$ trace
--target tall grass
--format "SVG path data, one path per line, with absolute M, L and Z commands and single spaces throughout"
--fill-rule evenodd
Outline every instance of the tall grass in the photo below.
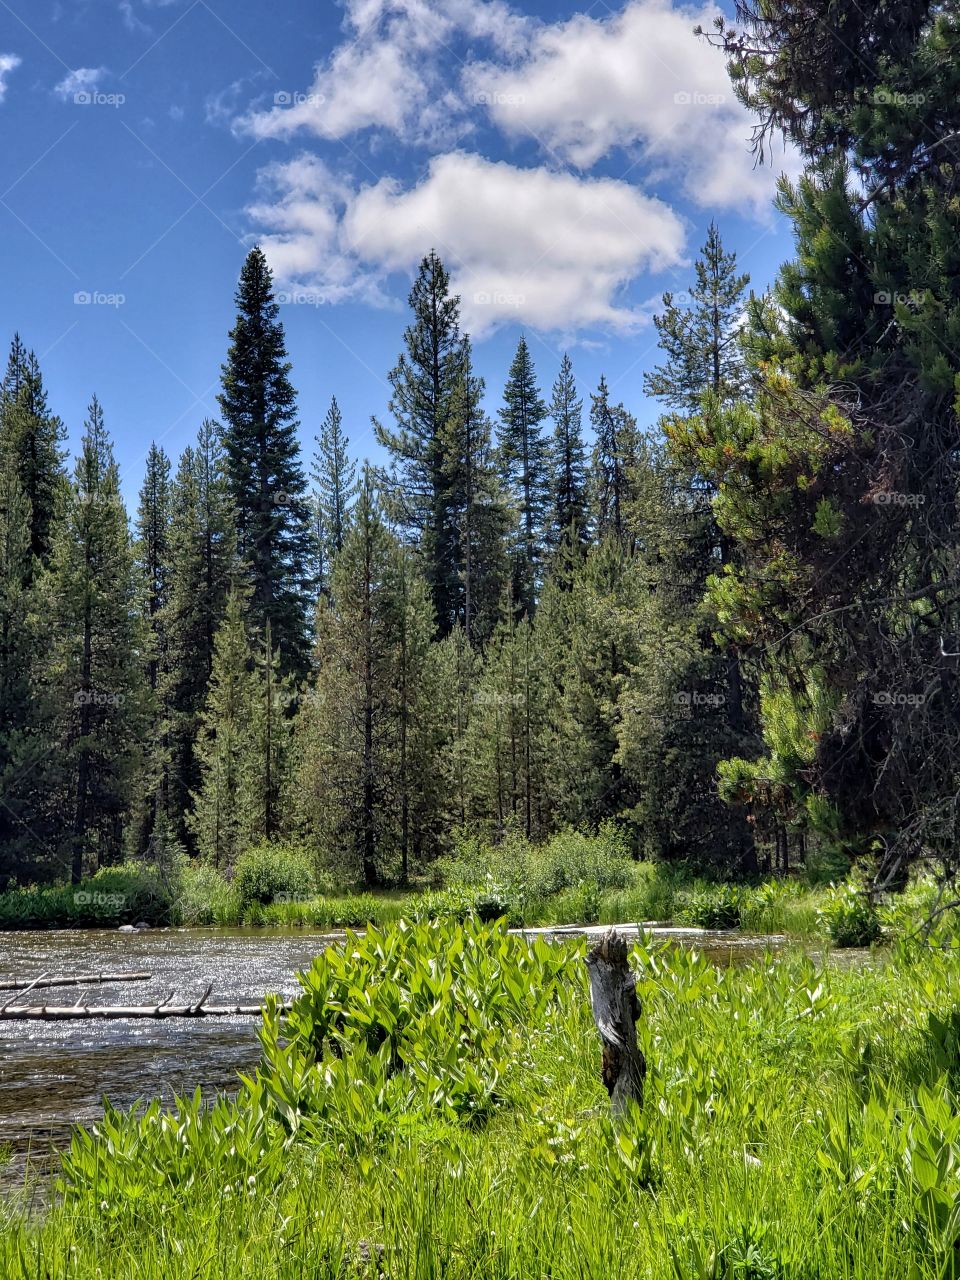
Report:
M 860 968 L 824 968 L 797 954 L 725 971 L 688 952 L 640 945 L 634 955 L 643 1010 L 639 1027 L 649 1066 L 645 1106 L 613 1130 L 602 1085 L 580 946 L 567 952 L 555 985 L 524 1005 L 523 989 L 537 988 L 537 955 L 483 927 L 442 925 L 405 947 L 402 931 L 350 941 L 336 960 L 313 976 L 291 1056 L 267 1036 L 264 1070 L 243 1104 L 210 1113 L 197 1097 L 170 1114 L 108 1118 L 103 1135 L 77 1145 L 63 1196 L 42 1220 L 13 1217 L 0 1236 L 0 1274 L 11 1280 L 112 1278 L 218 1280 L 297 1280 L 380 1274 L 405 1280 L 630 1277 L 648 1280 L 942 1280 L 955 1276 L 960 1242 L 960 1106 L 954 1091 L 960 1076 L 960 953 L 912 954 L 905 948 Z M 483 1044 L 485 1111 L 447 1108 L 447 1033 L 459 1018 L 470 1027 L 471 991 L 492 1002 L 470 1033 L 464 1062 Z M 410 1099 L 389 1125 L 370 1128 L 370 1113 L 397 1102 L 376 1096 L 358 1111 L 342 1079 L 374 1080 L 390 1044 L 390 1089 Z M 450 983 L 441 1008 L 421 985 Z M 526 965 L 525 984 L 512 995 L 519 964 Z M 317 1049 L 315 1066 L 302 1060 L 308 1041 Z

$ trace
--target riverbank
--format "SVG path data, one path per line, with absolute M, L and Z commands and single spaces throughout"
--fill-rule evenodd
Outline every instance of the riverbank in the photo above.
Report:
M 953 1074 L 958 1059 L 960 956 L 899 947 L 849 969 L 793 953 L 729 968 L 682 949 L 643 945 L 634 950 L 648 1077 L 644 1108 L 612 1129 L 579 943 L 548 947 L 481 926 L 446 923 L 361 938 L 315 967 L 296 1013 L 283 1027 L 267 1019 L 262 1070 L 234 1103 L 210 1111 L 196 1098 L 169 1114 L 109 1115 L 97 1136 L 78 1137 L 65 1166 L 62 1195 L 39 1222 L 9 1212 L 0 1237 L 0 1273 L 13 1280 L 109 1277 L 312 1280 L 379 1274 L 411 1280 L 632 1275 L 642 1280 L 815 1280 L 893 1280 L 947 1276 L 958 1238 L 950 1208 L 959 1193 L 960 1148 Z M 323 1060 L 304 1071 L 310 1044 Z
M 537 847 L 516 838 L 496 847 L 469 840 L 431 868 L 431 880 L 404 890 L 357 891 L 320 874 L 307 851 L 282 845 L 261 846 L 244 855 L 229 878 L 205 863 L 181 859 L 165 869 L 133 863 L 103 869 L 77 886 L 62 884 L 10 890 L 0 896 L 0 929 L 117 928 L 125 925 L 254 926 L 331 930 L 389 924 L 401 919 L 505 919 L 513 926 L 585 924 L 651 920 L 708 928 L 742 928 L 755 933 L 783 933 L 798 939 L 830 938 L 839 945 L 868 945 L 904 910 L 901 898 L 877 911 L 840 870 L 838 886 L 825 885 L 823 870 L 739 884 L 712 880 L 675 865 L 634 862 L 617 833 L 608 830 L 592 836 L 566 832 Z M 921 885 L 907 905 L 907 915 L 912 918 L 930 891 Z

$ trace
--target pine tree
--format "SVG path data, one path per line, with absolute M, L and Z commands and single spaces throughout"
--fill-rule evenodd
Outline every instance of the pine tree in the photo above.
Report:
M 663 295 L 664 312 L 654 317 L 660 344 L 667 360 L 644 378 L 646 393 L 664 401 L 669 408 L 689 415 L 699 411 L 704 394 L 709 392 L 720 406 L 744 397 L 748 387 L 748 373 L 740 340 L 749 275 L 737 273 L 736 253 L 724 251 L 718 227 L 711 221 L 706 241 L 695 264 L 696 279 L 688 306 L 682 305 L 671 292 Z
M 126 515 L 119 490 L 118 474 L 99 401 L 91 400 L 80 453 L 62 520 L 56 525 L 49 576 L 44 584 L 46 619 L 50 629 L 45 686 L 59 747 L 46 779 L 50 813 L 58 815 L 61 851 L 75 884 L 86 870 L 118 859 L 123 851 L 124 827 L 141 786 L 143 762 L 142 750 L 149 700 L 141 662 L 149 641 L 137 607 L 139 591 Z
M 230 348 L 222 372 L 222 392 L 218 398 L 226 424 L 223 439 L 237 526 L 239 556 L 246 566 L 251 588 L 250 607 L 253 626 L 262 630 L 269 619 L 284 669 L 300 674 L 307 668 L 306 598 L 310 585 L 305 576 L 310 557 L 310 523 L 297 432 L 296 396 L 290 380 L 284 334 L 273 290 L 272 274 L 262 251 L 254 247 L 244 263 L 236 295 L 237 321 L 230 333 Z
M 441 729 L 441 740 L 438 753 L 442 778 L 442 794 L 445 799 L 444 831 L 466 830 L 473 813 L 473 772 L 470 727 L 482 666 L 481 654 L 469 643 L 464 626 L 458 626 L 432 649 L 432 654 L 436 667 L 436 703 Z
M 148 676 L 151 689 L 157 691 L 165 659 L 164 617 L 168 601 L 170 540 L 170 459 L 154 442 L 148 451 L 145 478 L 141 488 L 136 526 L 136 560 L 144 585 L 146 618 L 152 634 L 153 644 L 148 663 Z
M 201 854 L 219 869 L 233 868 L 239 855 L 256 839 L 263 836 L 264 805 L 262 739 L 255 719 L 261 704 L 241 592 L 233 589 L 228 596 L 223 621 L 216 635 L 212 673 L 195 749 L 201 782 L 193 797 L 193 809 L 187 821 Z
M 409 298 L 414 320 L 404 333 L 405 349 L 388 378 L 393 392 L 388 406 L 397 426 L 392 430 L 373 420 L 378 442 L 389 452 L 390 474 L 381 476 L 390 515 L 408 542 L 418 545 L 425 575 L 430 587 L 440 635 L 447 634 L 460 615 L 458 604 L 461 588 L 457 549 L 459 540 L 457 517 L 448 488 L 451 472 L 445 446 L 454 391 L 463 372 L 464 347 L 459 328 L 459 297 L 449 295 L 449 276 L 433 251 L 423 259 Z
M 549 764 L 545 748 L 546 704 L 546 682 L 534 624 L 526 617 L 518 621 L 510 615 L 495 631 L 476 695 L 470 727 L 473 803 L 476 815 L 496 838 L 512 830 L 521 832 L 529 839 L 536 839 L 550 829 L 552 821 L 546 810 Z
M 594 522 L 597 539 L 612 536 L 625 546 L 628 538 L 628 512 L 632 494 L 631 473 L 637 459 L 640 443 L 636 420 L 621 404 L 611 404 L 605 378 L 601 376 L 597 393 L 591 396 L 591 420 L 595 435 L 593 455 L 593 502 L 595 513 Z
M 292 725 L 291 708 L 295 699 L 290 678 L 282 674 L 278 654 L 272 643 L 269 621 L 265 633 L 254 654 L 255 684 L 251 723 L 254 756 L 251 780 L 251 817 L 254 837 L 272 841 L 281 834 L 287 824 L 290 805 L 288 772 L 291 766 L 292 744 Z
M 582 431 L 582 400 L 578 398 L 572 363 L 565 352 L 556 382 L 553 387 L 550 414 L 555 425 L 551 461 L 551 504 L 548 542 L 555 551 L 566 540 L 572 548 L 582 548 L 587 539 L 589 500 L 587 482 L 586 451 Z
M 517 601 L 529 618 L 533 616 L 542 575 L 543 545 L 550 493 L 550 454 L 548 441 L 542 434 L 541 425 L 548 412 L 540 394 L 526 340 L 521 336 L 504 392 L 504 407 L 500 410 L 499 459 L 507 490 L 515 506 L 518 523 L 514 556 L 514 580 Z
M 438 712 L 430 678 L 430 640 L 434 627 L 428 589 L 406 552 L 387 528 L 370 471 L 367 467 L 344 545 L 335 562 L 330 603 L 318 610 L 316 679 L 303 701 L 298 723 L 299 789 L 305 832 L 344 870 L 373 886 L 389 875 L 404 876 L 413 858 L 429 856 L 437 827 L 432 796 L 440 771 L 430 724 Z
M 39 646 L 34 579 L 35 562 L 30 548 L 30 507 L 10 458 L 0 465 L 0 797 L 0 886 L 5 886 L 12 876 L 37 876 L 43 868 L 44 839 L 33 801 L 33 774 L 49 741 L 42 713 L 35 696 Z
M 12 465 L 29 506 L 30 546 L 38 567 L 46 564 L 50 556 L 53 526 L 65 481 L 63 444 L 66 432 L 61 420 L 50 412 L 37 357 L 27 351 L 17 334 L 13 341 L 0 396 L 0 466 Z
M 342 415 L 334 396 L 316 441 L 316 450 L 312 470 L 313 485 L 312 506 L 314 535 L 317 542 L 318 583 L 326 590 L 333 561 L 342 548 L 349 524 L 350 512 L 357 493 L 356 465 L 350 457 L 348 439 L 342 428 Z
M 498 619 L 507 571 L 504 543 L 509 526 L 509 514 L 495 468 L 491 437 L 491 424 L 482 407 L 484 382 L 473 374 L 469 341 L 464 339 L 459 367 L 451 395 L 450 413 L 439 438 L 444 462 L 443 483 L 446 499 L 447 543 L 451 548 L 457 575 L 451 598 L 452 616 L 471 642 L 482 645 L 489 637 Z
M 193 844 L 186 822 L 190 794 L 201 786 L 194 746 L 213 666 L 216 635 L 224 618 L 230 586 L 236 579 L 236 542 L 231 501 L 217 424 L 207 420 L 201 425 L 196 444 L 183 452 L 172 487 L 169 544 L 169 584 L 162 619 L 168 657 L 161 692 L 169 722 L 169 766 L 166 786 L 168 813 L 177 841 Z

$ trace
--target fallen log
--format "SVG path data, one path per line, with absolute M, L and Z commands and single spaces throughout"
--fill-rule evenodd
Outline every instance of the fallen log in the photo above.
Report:
M 8 1006 L 0 1009 L 0 1021 L 43 1021 L 141 1019 L 196 1018 L 234 1016 L 260 1016 L 263 1010 L 263 1004 L 210 1005 L 204 1004 L 171 1005 L 165 1002 L 154 1006 L 87 1006 L 79 1003 L 72 1006 Z M 280 1005 L 284 1010 L 291 1007 L 290 1002 Z
M 602 1042 L 601 1076 L 610 1097 L 612 1114 L 619 1117 L 632 1102 L 642 1106 L 646 1061 L 637 1044 L 636 1025 L 640 1012 L 640 1005 L 636 992 L 636 979 L 629 967 L 627 941 L 614 929 L 609 929 L 586 955 L 589 976 L 592 1013 Z
M 150 980 L 153 975 L 144 971 L 143 973 L 90 974 L 50 977 L 42 976 L 32 980 L 0 980 L 0 991 L 18 991 L 45 988 L 101 984 L 109 984 Z

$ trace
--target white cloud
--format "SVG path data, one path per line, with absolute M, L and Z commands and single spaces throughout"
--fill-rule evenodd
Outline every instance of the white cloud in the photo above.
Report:
M 347 297 L 382 298 L 381 283 L 391 271 L 410 272 L 428 249 L 436 248 L 450 270 L 453 288 L 462 295 L 464 326 L 478 337 L 506 322 L 522 322 L 545 331 L 591 328 L 627 330 L 643 322 L 643 313 L 622 303 L 621 289 L 643 272 L 677 265 L 683 254 L 684 228 L 670 207 L 622 182 L 555 173 L 543 168 L 525 169 L 462 152 L 435 157 L 424 180 L 409 190 L 388 177 L 355 193 L 342 188 L 317 158 L 305 156 L 265 172 L 272 198 L 251 208 L 252 217 L 268 232 L 261 241 L 281 284 L 313 290 L 332 303 Z
M 493 121 L 506 135 L 528 140 L 532 134 L 553 156 L 587 170 L 616 148 L 624 148 L 641 163 L 647 179 L 674 179 L 700 206 L 743 209 L 762 214 L 768 210 L 776 171 L 753 168 L 749 147 L 752 118 L 734 96 L 722 54 L 692 33 L 697 22 L 708 29 L 717 10 L 711 3 L 700 9 L 675 7 L 667 0 L 631 0 L 621 12 L 603 19 L 580 14 L 565 22 L 540 27 L 533 36 L 526 56 L 515 65 L 473 64 L 463 76 L 471 100 L 485 104 Z
M 7 80 L 9 76 L 15 69 L 21 65 L 21 58 L 13 54 L 0 54 L 0 103 L 2 103 L 6 95 L 7 87 Z
M 530 21 L 513 13 L 503 0 L 347 0 L 346 38 L 327 60 L 316 65 L 313 80 L 307 91 L 280 90 L 270 110 L 252 111 L 237 121 L 237 128 L 258 137 L 288 137 L 303 129 L 321 138 L 337 139 L 368 128 L 384 129 L 409 141 L 438 141 L 464 135 L 462 101 L 449 90 L 449 45 L 459 41 L 478 42 L 502 55 L 515 54 L 525 47 Z
M 101 80 L 106 73 L 106 68 L 79 68 L 70 72 L 54 88 L 53 92 L 65 101 L 72 101 L 79 93 L 94 93 L 98 88 Z

